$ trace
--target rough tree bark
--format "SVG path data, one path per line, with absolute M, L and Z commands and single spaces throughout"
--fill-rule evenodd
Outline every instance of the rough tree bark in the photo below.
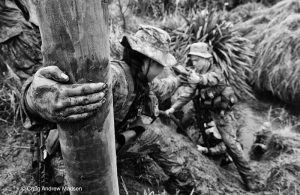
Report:
M 111 83 L 109 75 L 109 53 L 108 20 L 108 3 L 103 0 L 40 0 L 35 2 L 37 9 L 42 39 L 42 45 L 43 63 L 45 66 L 50 65 L 56 65 L 69 75 L 71 83 L 102 82 L 108 83 L 109 89 L 107 101 L 97 115 L 87 120 L 74 123 L 66 123 L 58 124 L 60 144 L 63 157 L 66 168 L 68 185 L 71 187 L 81 187 L 82 190 L 70 192 L 76 194 L 114 195 L 118 194 L 117 171 L 116 165 L 115 146 Z

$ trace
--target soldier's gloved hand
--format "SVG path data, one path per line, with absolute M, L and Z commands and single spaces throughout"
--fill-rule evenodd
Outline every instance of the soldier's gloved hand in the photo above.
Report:
M 57 123 L 60 122 L 66 122 L 82 120 L 94 114 L 102 105 L 105 101 L 105 97 L 107 90 L 106 84 L 102 83 L 73 84 L 67 84 L 70 78 L 65 74 L 56 66 L 48 66 L 37 71 L 34 76 L 31 84 L 26 93 L 26 106 L 31 114 L 39 116 L 49 121 Z

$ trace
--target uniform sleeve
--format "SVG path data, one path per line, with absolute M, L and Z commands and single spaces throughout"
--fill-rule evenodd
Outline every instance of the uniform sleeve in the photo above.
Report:
M 209 154 L 214 155 L 220 155 L 225 153 L 226 151 L 226 147 L 224 143 L 225 142 L 222 142 L 217 145 L 213 147 L 209 148 Z
M 120 80 L 122 80 L 121 76 L 122 76 L 122 70 L 116 66 L 114 65 L 109 66 L 111 67 L 110 70 L 112 80 L 111 82 L 113 91 L 114 90 L 116 90 L 121 83 Z M 126 80 L 125 77 L 123 80 Z
M 173 75 L 169 75 L 167 78 L 159 79 L 154 79 L 150 84 L 150 90 L 153 91 L 160 101 L 161 102 L 162 102 L 169 98 L 173 95 L 180 85 L 180 78 Z
M 188 103 L 192 100 L 196 92 L 196 87 L 194 87 L 190 85 L 185 85 L 180 88 L 180 92 L 178 97 L 176 101 L 174 103 L 171 108 L 172 108 L 176 111 L 179 110 Z
M 228 84 L 224 75 L 220 69 L 214 69 L 207 73 L 201 75 L 203 79 L 203 87 L 200 92 L 202 94 L 207 98 L 210 94 L 211 95 L 214 97 L 221 95 L 222 91 L 228 86 Z
M 121 109 L 123 103 L 127 97 L 128 91 L 128 85 L 125 74 L 124 73 L 121 67 L 116 65 L 113 62 L 110 67 L 111 67 L 111 69 L 112 87 L 113 98 L 114 106 L 114 110 L 117 111 Z
M 114 117 L 115 125 L 122 121 L 127 114 L 129 108 L 131 104 L 129 101 L 133 95 L 133 93 L 129 91 L 130 86 L 128 85 L 133 85 L 133 83 L 129 83 L 128 78 L 126 78 L 126 74 L 124 72 L 123 68 L 117 64 L 116 65 L 113 61 L 110 66 L 111 68 L 112 90 L 113 99 Z

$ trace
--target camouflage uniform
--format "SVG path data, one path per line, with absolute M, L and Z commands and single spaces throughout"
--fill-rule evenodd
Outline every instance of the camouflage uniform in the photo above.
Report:
M 133 75 L 130 66 L 124 61 L 110 61 L 110 70 L 112 90 L 115 126 L 116 134 L 126 133 L 126 130 L 136 131 L 135 127 L 136 127 L 139 116 L 143 114 L 143 111 L 150 110 L 151 114 L 158 114 L 158 101 L 155 95 L 159 95 L 160 101 L 168 98 L 176 91 L 180 84 L 180 79 L 171 75 L 167 78 L 160 79 L 156 79 L 149 84 L 149 94 L 146 92 L 144 93 L 135 88 L 137 80 Z M 151 26 L 141 26 L 136 34 L 132 36 L 124 36 L 121 42 L 123 46 L 140 53 L 163 66 L 173 66 L 176 62 L 175 57 L 171 55 L 169 49 L 170 37 L 165 31 Z M 38 116 L 31 114 L 27 111 L 26 96 L 28 90 L 31 84 L 33 79 L 29 78 L 23 86 L 22 93 L 23 99 L 22 97 L 21 113 L 23 122 L 25 127 L 32 130 L 42 130 L 38 128 L 49 124 L 53 130 L 56 125 L 45 120 Z M 53 151 L 51 146 L 47 147 L 47 143 L 58 143 L 58 134 L 56 128 L 49 133 L 47 140 L 53 140 L 45 143 L 48 152 L 52 157 L 52 154 L 48 151 Z M 58 164 L 62 165 L 61 160 L 61 156 L 58 155 L 54 158 L 48 158 L 47 163 L 50 159 L 52 165 L 54 166 Z M 64 166 L 58 169 L 64 170 Z M 145 130 L 145 124 L 142 129 Z M 142 132 L 136 132 L 137 135 Z M 50 135 L 56 135 L 54 138 Z M 148 95 L 150 97 L 144 97 Z
M 130 68 L 124 61 L 112 61 L 110 66 L 111 70 L 113 97 L 115 126 L 118 127 L 120 123 L 125 121 L 127 126 L 127 122 L 129 118 L 132 123 L 136 117 L 141 114 L 146 107 L 149 111 L 149 106 L 147 102 L 142 102 L 142 96 L 145 94 L 141 94 L 134 89 L 135 83 L 136 82 L 132 75 Z M 121 43 L 125 48 L 129 48 L 157 62 L 161 65 L 166 67 L 175 65 L 177 61 L 170 51 L 169 45 L 171 40 L 167 32 L 161 29 L 151 26 L 141 25 L 135 35 L 125 35 L 121 41 Z M 156 79 L 149 84 L 150 91 L 148 100 L 153 100 L 150 104 L 150 112 L 153 112 L 158 103 L 155 97 L 155 93 L 162 101 L 172 95 L 180 85 L 180 79 L 170 75 L 169 77 L 162 80 Z M 25 92 L 29 87 L 32 80 L 31 78 L 24 84 L 23 89 L 22 118 L 25 127 L 30 128 L 38 124 L 43 124 L 48 123 L 39 117 L 31 116 L 27 113 L 25 105 Z M 120 129 L 116 128 L 117 132 Z M 136 104 L 132 106 L 133 103 Z
M 111 61 L 111 71 L 112 81 L 114 116 L 116 126 L 123 121 L 129 110 L 133 102 L 136 97 L 134 90 L 134 81 L 131 74 L 129 67 L 125 62 L 121 61 Z M 160 99 L 163 100 L 171 97 L 172 94 L 176 91 L 180 84 L 180 79 L 171 75 L 167 78 L 159 79 L 154 79 L 150 84 L 151 91 L 150 95 L 154 93 L 160 95 Z M 21 109 L 22 120 L 25 127 L 32 130 L 41 125 L 44 126 L 47 124 L 50 124 L 52 128 L 54 124 L 49 123 L 49 122 L 44 120 L 39 117 L 32 116 L 27 112 L 23 98 Z M 24 94 L 30 85 L 32 80 L 32 77 L 24 83 L 22 93 Z M 142 107 L 145 105 L 138 105 Z M 153 104 L 158 104 L 154 102 Z
M 236 113 L 236 107 L 234 106 L 227 110 L 223 111 L 212 104 L 203 104 L 203 100 L 201 104 L 201 109 L 207 109 L 210 116 L 213 121 L 215 121 L 218 130 L 227 149 L 228 154 L 231 156 L 241 176 L 245 183 L 254 177 L 254 173 L 249 164 L 242 149 L 241 145 L 238 141 L 236 136 L 238 130 L 237 121 L 234 113 Z M 222 91 L 227 87 L 230 87 L 225 78 L 221 70 L 212 65 L 212 68 L 206 73 L 200 75 L 200 77 L 207 77 L 207 85 L 203 86 L 188 85 L 184 86 L 182 92 L 175 102 L 171 107 L 175 110 L 179 110 L 185 105 L 192 100 L 196 101 L 200 101 L 199 98 L 201 98 L 200 94 L 202 93 L 206 94 L 211 93 L 216 98 L 222 95 Z M 221 144 L 215 148 L 212 148 L 212 152 L 217 153 L 221 152 L 224 148 Z M 204 101 L 205 102 L 212 102 L 214 100 Z

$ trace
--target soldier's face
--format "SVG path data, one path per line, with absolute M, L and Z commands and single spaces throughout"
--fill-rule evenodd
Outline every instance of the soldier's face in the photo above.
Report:
M 155 61 L 150 59 L 149 59 L 144 63 L 143 70 L 144 74 L 146 75 L 149 82 L 150 82 L 157 76 L 162 72 L 164 67 L 162 65 Z
M 190 58 L 192 62 L 193 66 L 197 71 L 202 73 L 206 72 L 209 68 L 210 67 L 210 63 L 209 59 L 203 58 L 199 56 L 191 55 L 190 54 Z

